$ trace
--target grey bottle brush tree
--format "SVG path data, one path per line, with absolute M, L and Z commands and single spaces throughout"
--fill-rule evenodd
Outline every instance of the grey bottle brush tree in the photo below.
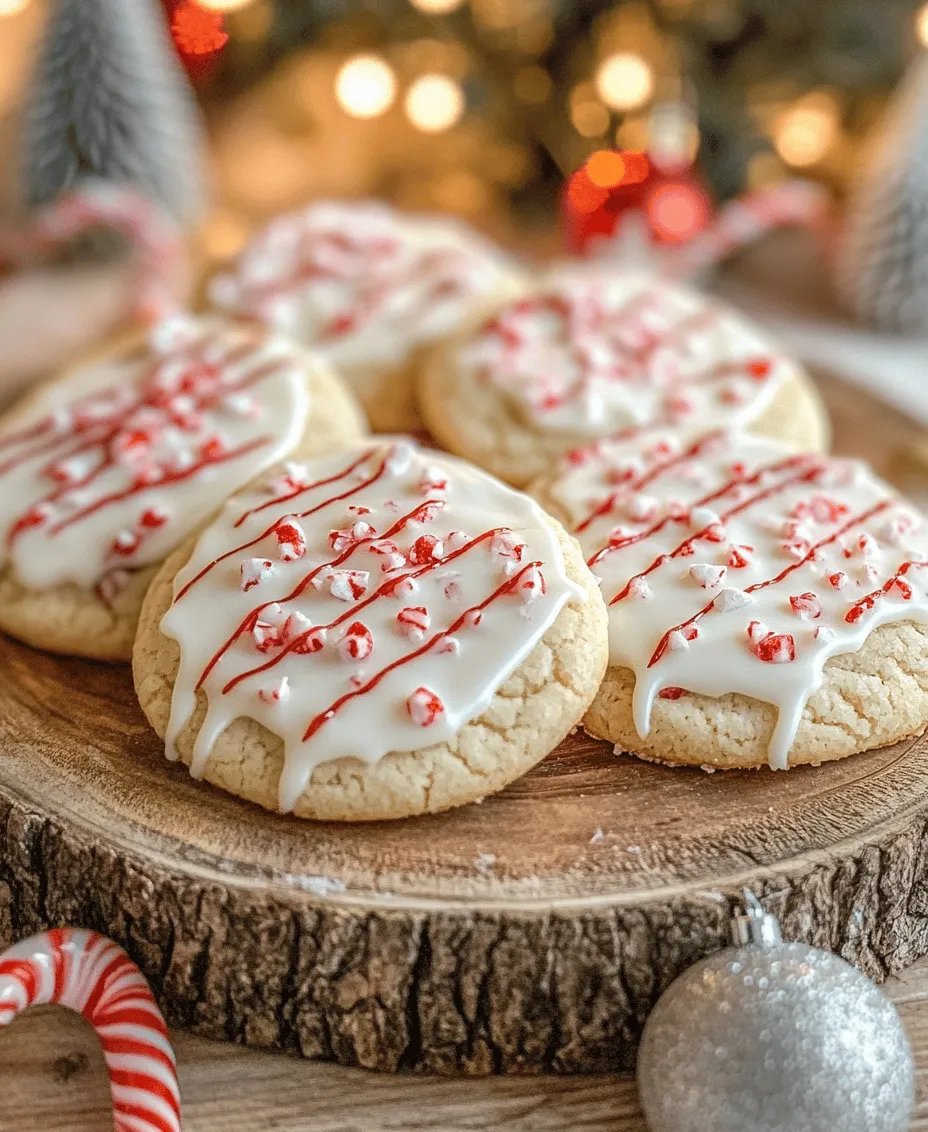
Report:
M 51 0 L 47 28 L 25 110 L 22 163 L 22 195 L 28 207 L 46 205 L 86 176 L 134 186 L 183 226 L 198 220 L 205 197 L 204 161 L 207 143 L 191 89 L 171 43 L 159 0 Z
M 849 203 L 838 267 L 838 285 L 849 306 L 864 320 L 889 331 L 917 334 L 928 334 L 928 55 L 919 56 L 893 99 L 875 137 Z

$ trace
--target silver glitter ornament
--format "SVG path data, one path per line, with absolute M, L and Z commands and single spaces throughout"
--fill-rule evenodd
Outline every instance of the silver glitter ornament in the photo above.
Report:
M 641 1103 L 652 1132 L 906 1132 L 914 1104 L 914 1066 L 910 1047 L 895 1008 L 867 977 L 836 956 L 804 944 L 782 942 L 777 921 L 747 892 L 745 910 L 732 921 L 734 946 L 695 965 L 674 982 L 662 996 L 645 1026 L 637 1067 Z

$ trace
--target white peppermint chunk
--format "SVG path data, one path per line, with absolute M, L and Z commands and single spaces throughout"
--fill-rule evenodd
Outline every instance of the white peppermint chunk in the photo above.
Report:
M 641 600 L 650 600 L 653 596 L 653 590 L 646 578 L 638 576 L 633 578 L 630 584 L 629 593 L 631 597 Z
M 726 574 L 726 567 L 708 564 L 697 564 L 690 567 L 689 574 L 703 589 L 715 589 L 720 585 Z
M 702 506 L 692 508 L 690 515 L 690 525 L 694 528 L 700 530 L 704 528 L 709 527 L 720 522 L 720 516 L 710 508 Z
M 752 603 L 754 599 L 752 595 L 740 589 L 732 587 L 726 587 L 721 590 L 716 600 L 716 608 L 723 612 L 741 608 Z
M 688 650 L 690 646 L 690 642 L 681 630 L 675 630 L 668 636 L 668 647 L 670 651 L 683 651 Z

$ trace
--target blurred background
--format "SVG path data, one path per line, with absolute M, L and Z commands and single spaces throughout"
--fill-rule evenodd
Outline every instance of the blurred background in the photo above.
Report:
M 173 39 L 207 116 L 214 145 L 215 200 L 202 240 L 209 258 L 231 255 L 261 218 L 319 195 L 379 195 L 405 207 L 445 210 L 476 220 L 499 237 L 516 237 L 542 250 L 556 239 L 556 219 L 566 176 L 599 149 L 646 149 L 669 105 L 677 138 L 695 157 L 697 174 L 716 202 L 798 173 L 816 178 L 843 195 L 862 159 L 884 103 L 912 59 L 928 44 L 928 6 L 904 0 L 348 0 L 163 0 Z M 10 132 L 47 9 L 46 0 L 0 0 L 0 107 Z M 16 162 L 6 162 L 9 183 Z

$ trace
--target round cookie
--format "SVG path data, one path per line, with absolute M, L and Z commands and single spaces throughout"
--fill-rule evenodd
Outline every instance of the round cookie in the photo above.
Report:
M 588 731 L 642 757 L 662 762 L 718 768 L 816 764 L 892 743 L 921 732 L 928 723 L 928 522 L 860 462 L 796 453 L 779 444 L 744 434 L 711 433 L 693 442 L 668 431 L 638 437 L 633 443 L 602 442 L 533 487 L 533 494 L 576 534 L 592 571 L 599 577 L 610 614 L 610 668 L 583 724 Z
M 711 298 L 643 272 L 619 268 L 588 267 L 559 270 L 517 298 L 509 299 L 431 354 L 419 385 L 420 407 L 427 426 L 442 445 L 519 487 L 548 472 L 554 460 L 599 438 L 621 434 L 635 428 L 667 425 L 696 434 L 709 428 L 742 426 L 805 450 L 825 449 L 829 430 L 824 409 L 803 371 L 779 352 L 741 316 Z
M 400 432 L 422 428 L 415 403 L 415 387 L 426 349 L 453 332 L 488 302 L 515 291 L 521 283 L 520 269 L 499 250 L 467 226 L 451 219 L 400 213 L 378 202 L 321 202 L 277 219 L 256 235 L 234 262 L 210 281 L 209 299 L 225 311 L 274 325 L 333 364 L 360 398 L 375 431 Z
M 328 451 L 364 431 L 363 417 L 350 394 L 324 365 L 264 331 L 220 321 L 182 318 L 162 323 L 149 339 L 136 335 L 32 393 L 0 421 L 0 628 L 38 648 L 97 659 L 129 660 L 143 597 L 161 562 L 215 511 L 228 495 L 283 458 Z
M 269 809 L 324 820 L 373 820 L 440 811 L 496 792 L 536 764 L 579 722 L 599 686 L 607 661 L 607 620 L 602 597 L 574 542 L 531 500 L 455 459 L 390 440 L 352 448 L 256 486 L 231 500 L 213 524 L 166 563 L 145 600 L 134 658 L 136 687 L 143 709 L 171 756 L 186 762 L 194 775 Z

